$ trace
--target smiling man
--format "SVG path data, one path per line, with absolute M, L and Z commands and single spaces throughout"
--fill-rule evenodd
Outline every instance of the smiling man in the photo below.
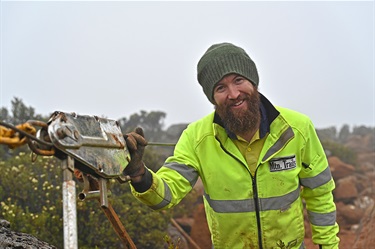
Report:
M 258 91 L 259 78 L 256 66 L 246 52 L 241 48 L 229 43 L 213 44 L 205 53 L 198 63 L 198 81 L 208 99 L 215 107 L 214 112 L 191 124 L 184 130 L 175 148 L 174 153 L 155 174 L 146 168 L 142 160 L 144 149 L 147 144 L 142 129 L 138 128 L 127 136 L 127 143 L 132 159 L 123 174 L 130 176 L 133 195 L 156 211 L 166 209 L 179 203 L 191 190 L 200 176 L 204 185 L 204 204 L 214 249 L 225 248 L 231 249 L 244 248 L 304 248 L 304 239 L 305 235 L 303 209 L 306 206 L 312 232 L 312 239 L 320 248 L 329 249 L 338 248 L 339 240 L 337 234 L 339 230 L 336 220 L 336 209 L 333 199 L 332 191 L 335 187 L 324 151 L 316 134 L 313 124 L 307 116 L 285 108 L 275 106 Z

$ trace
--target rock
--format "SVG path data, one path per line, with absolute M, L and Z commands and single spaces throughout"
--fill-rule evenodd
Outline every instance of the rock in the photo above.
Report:
M 373 202 L 366 210 L 361 223 L 360 225 L 359 232 L 357 239 L 354 244 L 354 248 L 375 248 L 375 232 L 374 234 L 375 226 L 375 206 Z
M 177 228 L 170 224 L 169 223 L 167 230 L 167 232 L 169 236 L 171 241 L 165 245 L 164 248 L 170 248 L 171 245 L 174 248 L 189 249 L 188 244 L 184 236 L 179 232 Z
M 10 222 L 6 220 L 2 220 L 1 218 L 0 223 L 0 228 L 4 227 L 5 228 L 10 228 Z
M 329 163 L 333 178 L 336 181 L 340 179 L 350 175 L 354 173 L 355 171 L 355 170 L 354 166 L 347 164 L 341 161 L 338 157 L 332 156 L 333 157 L 328 157 L 328 163 Z
M 336 184 L 336 188 L 333 192 L 336 201 L 340 201 L 349 202 L 353 201 L 354 199 L 358 197 L 358 192 L 356 186 L 356 177 L 354 176 L 348 176 L 337 181 Z
M 35 237 L 31 235 L 28 234 L 11 231 L 9 222 L 5 220 L 0 220 L 0 248 L 9 249 L 13 248 L 22 249 L 57 249 L 57 247 L 51 245 L 45 242 L 41 241 Z
M 362 164 L 363 163 L 367 163 L 371 165 L 370 168 L 375 169 L 375 152 L 373 151 L 369 152 L 365 152 L 361 153 L 357 156 L 357 161 Z
M 337 212 L 337 216 L 342 216 L 343 220 L 345 220 L 345 223 L 348 224 L 359 224 L 364 214 L 365 210 L 364 211 L 361 207 L 357 207 L 351 204 L 349 205 L 344 204 L 343 202 L 339 202 L 337 203 L 336 204 Z M 339 220 L 341 217 L 338 217 Z

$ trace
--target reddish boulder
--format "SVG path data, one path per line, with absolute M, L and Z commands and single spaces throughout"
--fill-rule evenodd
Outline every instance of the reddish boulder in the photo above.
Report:
M 362 221 L 360 225 L 359 234 L 353 248 L 375 248 L 375 232 L 374 234 L 375 226 L 375 205 L 372 203 L 367 209 L 365 213 Z
M 338 180 L 345 177 L 350 175 L 354 173 L 355 171 L 355 170 L 354 166 L 345 163 L 341 161 L 338 157 L 333 156 L 328 158 L 328 163 L 329 163 L 333 178 L 337 181 Z
M 359 224 L 364 214 L 364 210 L 359 207 L 357 207 L 353 205 L 347 205 L 341 202 L 339 202 L 336 204 L 337 212 L 337 219 L 339 220 L 344 219 L 346 224 Z M 342 222 L 341 225 L 344 225 Z
M 358 197 L 358 192 L 356 186 L 356 177 L 354 176 L 348 176 L 337 181 L 336 184 L 336 188 L 333 192 L 336 201 L 340 201 L 349 202 L 354 199 Z

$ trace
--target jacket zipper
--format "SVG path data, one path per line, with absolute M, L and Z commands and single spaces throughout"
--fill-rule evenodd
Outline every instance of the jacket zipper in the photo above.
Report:
M 254 178 L 252 175 L 253 191 L 253 198 L 254 200 L 256 217 L 257 221 L 258 235 L 259 249 L 261 249 L 263 248 L 262 241 L 261 229 L 260 216 L 260 211 L 258 193 L 256 181 L 256 170 L 254 174 Z M 258 165 L 257 169 L 259 167 Z

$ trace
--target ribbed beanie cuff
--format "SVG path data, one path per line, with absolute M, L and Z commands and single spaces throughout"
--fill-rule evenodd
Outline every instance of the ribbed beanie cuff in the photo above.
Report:
M 202 87 L 205 94 L 211 103 L 214 103 L 213 92 L 215 85 L 225 76 L 232 73 L 236 73 L 246 78 L 258 87 L 259 79 L 257 69 L 255 64 L 243 49 L 232 44 L 228 43 L 214 44 L 207 50 L 198 63 L 197 70 L 198 81 Z

